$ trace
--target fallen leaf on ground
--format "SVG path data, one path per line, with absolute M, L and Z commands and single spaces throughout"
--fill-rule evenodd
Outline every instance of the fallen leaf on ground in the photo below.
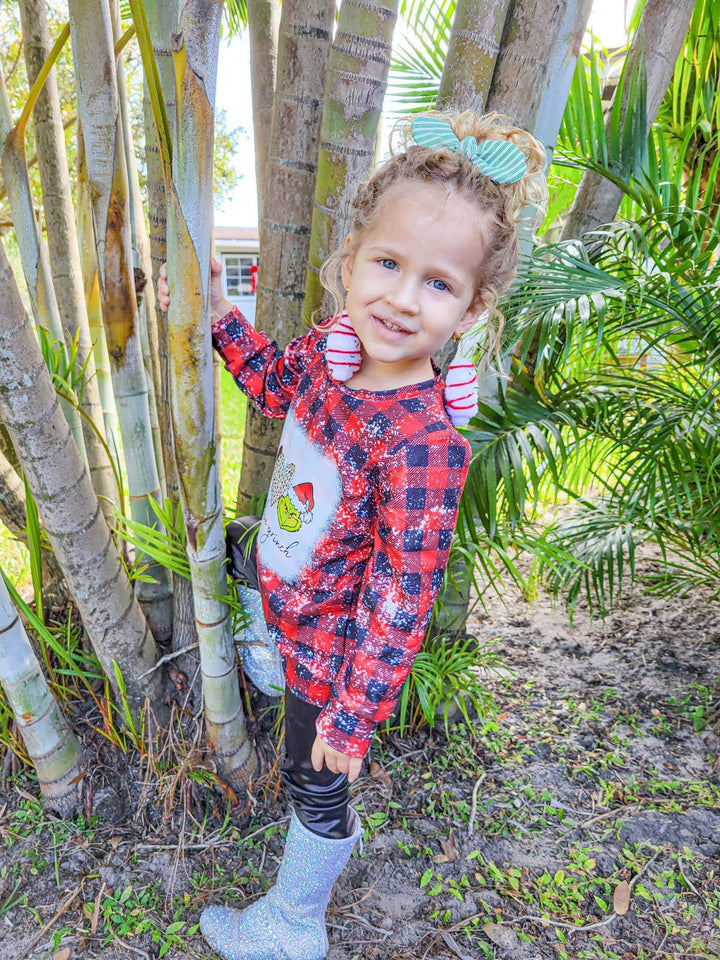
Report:
M 615 889 L 613 895 L 613 908 L 616 914 L 623 915 L 627 913 L 630 903 L 630 887 L 628 881 L 621 881 Z
M 393 787 L 393 781 L 389 774 L 383 769 L 379 763 L 374 761 L 370 763 L 369 773 L 371 777 L 380 782 L 391 790 Z
M 483 925 L 483 931 L 490 940 L 497 945 L 506 949 L 514 949 L 518 947 L 520 942 L 518 937 L 511 928 L 494 923 L 487 923 Z
M 439 841 L 442 848 L 443 852 L 447 859 L 447 862 L 455 862 L 459 857 L 459 851 L 457 847 L 454 833 L 451 832 L 448 838 L 440 837 Z
M 53 955 L 53 960 L 69 960 L 71 953 L 70 948 L 66 947 L 56 951 Z
M 462 950 L 455 939 L 447 932 L 442 932 L 442 937 L 446 944 L 460 960 L 473 960 L 473 958 L 468 954 L 462 952 Z

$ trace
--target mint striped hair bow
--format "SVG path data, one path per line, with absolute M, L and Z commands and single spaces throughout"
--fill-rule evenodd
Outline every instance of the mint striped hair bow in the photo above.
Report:
M 427 116 L 418 116 L 412 121 L 411 130 L 413 138 L 418 145 L 436 149 L 441 148 L 465 154 L 480 171 L 490 179 L 499 184 L 508 184 L 518 181 L 526 173 L 526 159 L 521 149 L 515 144 L 506 140 L 485 140 L 479 143 L 472 135 L 461 140 L 456 136 L 448 122 L 439 118 Z

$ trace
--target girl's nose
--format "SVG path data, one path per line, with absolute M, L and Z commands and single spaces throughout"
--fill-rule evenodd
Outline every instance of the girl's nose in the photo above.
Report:
M 419 309 L 417 287 L 414 278 L 406 274 L 398 276 L 386 296 L 386 298 L 393 308 L 399 311 L 412 314 L 416 313 Z

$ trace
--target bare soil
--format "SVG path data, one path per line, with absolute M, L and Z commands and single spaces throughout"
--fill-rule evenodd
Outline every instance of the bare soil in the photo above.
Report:
M 506 669 L 488 677 L 501 711 L 496 721 L 405 736 L 389 735 L 373 747 L 370 766 L 356 785 L 354 800 L 367 826 L 363 852 L 352 859 L 336 887 L 328 915 L 332 960 L 459 960 L 494 957 L 510 960 L 720 957 L 720 688 L 720 606 L 698 592 L 683 600 L 652 600 L 636 589 L 607 620 L 593 622 L 579 609 L 571 625 L 565 612 L 541 600 L 530 606 L 514 595 L 471 617 L 467 628 L 481 643 L 493 641 Z M 286 813 L 275 770 L 265 773 L 227 817 L 222 799 L 188 777 L 162 781 L 162 801 L 143 785 L 143 770 L 95 740 L 96 757 L 91 816 L 65 825 L 46 816 L 35 800 L 36 786 L 24 773 L 9 778 L 0 806 L 0 960 L 156 957 L 162 948 L 175 960 L 212 956 L 196 929 L 198 915 L 207 902 L 247 903 L 268 888 L 279 866 Z M 268 716 L 259 725 L 265 759 L 272 762 Z M 202 781 L 202 763 L 186 762 Z

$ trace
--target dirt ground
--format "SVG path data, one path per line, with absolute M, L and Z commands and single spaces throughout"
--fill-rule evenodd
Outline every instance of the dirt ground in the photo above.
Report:
M 720 606 L 698 593 L 678 602 L 651 599 L 636 590 L 607 620 L 593 622 L 579 609 L 571 625 L 564 611 L 540 600 L 531 607 L 513 595 L 472 617 L 468 627 L 481 643 L 492 641 L 506 668 L 488 677 L 501 711 L 494 722 L 454 725 L 448 733 L 422 731 L 411 737 L 388 736 L 374 748 L 353 795 L 367 828 L 363 852 L 353 857 L 336 888 L 328 914 L 332 960 L 479 960 L 494 957 L 516 960 L 720 957 Z M 129 769 L 120 777 L 99 778 L 93 815 L 70 824 L 50 820 L 36 803 L 34 784 L 22 775 L 10 778 L 0 805 L 0 960 L 155 957 L 159 954 L 178 960 L 212 956 L 196 929 L 198 914 L 208 901 L 243 903 L 265 890 L 277 872 L 286 822 L 282 797 L 274 801 L 268 777 L 254 785 L 252 798 L 227 818 L 203 786 L 186 778 L 165 791 L 167 818 L 149 816 L 140 771 Z M 118 764 L 108 751 L 98 751 L 98 766 Z

